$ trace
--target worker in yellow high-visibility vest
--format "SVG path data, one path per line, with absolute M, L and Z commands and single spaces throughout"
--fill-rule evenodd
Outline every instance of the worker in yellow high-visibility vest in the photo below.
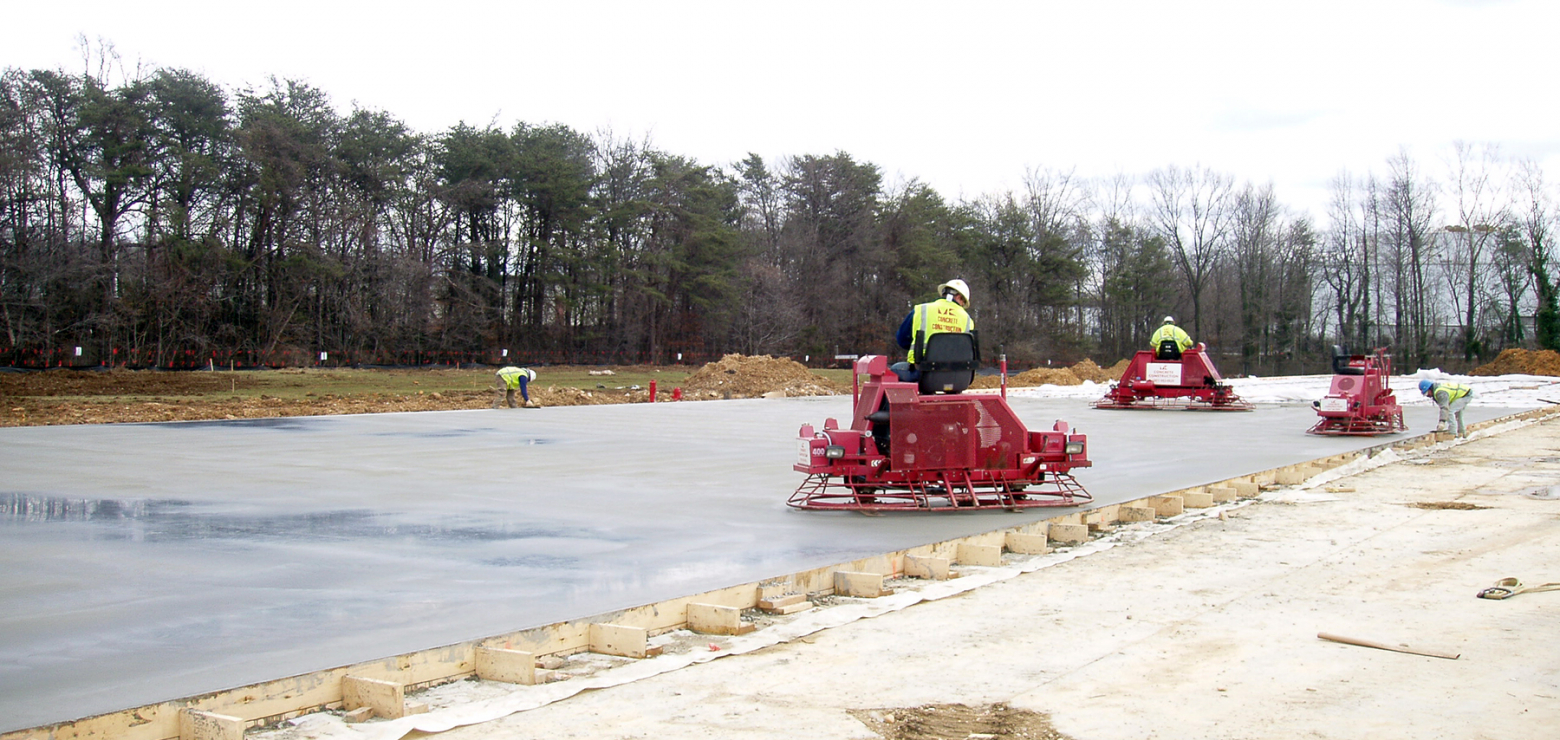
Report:
M 529 398 L 527 385 L 537 377 L 534 370 L 512 366 L 506 366 L 496 372 L 496 389 L 501 393 L 495 400 L 492 408 L 498 408 L 501 400 L 506 402 L 509 408 L 516 408 L 515 396 L 517 390 L 520 394 L 526 408 L 537 408 L 537 404 Z
M 913 341 L 921 332 L 923 345 L 932 335 L 939 333 L 960 333 L 974 331 L 973 321 L 968 313 L 970 302 L 970 289 L 962 279 L 954 279 L 938 286 L 939 299 L 916 305 L 904 319 L 896 335 L 896 341 L 900 347 L 907 350 L 907 358 L 905 362 L 896 363 L 889 368 L 904 382 L 917 382 L 921 374 L 913 366 L 918 359 Z
M 1182 329 L 1176 325 L 1173 317 L 1165 316 L 1161 326 L 1150 336 L 1150 346 L 1156 353 L 1156 357 L 1163 360 L 1174 359 L 1192 346 L 1193 342 L 1189 335 Z M 1161 351 L 1161 346 L 1166 340 L 1175 342 L 1177 351 L 1168 355 Z
M 1419 382 L 1418 386 L 1421 393 L 1435 401 L 1439 408 L 1440 414 L 1437 431 L 1453 431 L 1456 437 L 1463 438 L 1467 436 L 1463 415 L 1463 411 L 1469 403 L 1473 392 L 1470 386 L 1449 381 L 1433 381 L 1426 379 Z

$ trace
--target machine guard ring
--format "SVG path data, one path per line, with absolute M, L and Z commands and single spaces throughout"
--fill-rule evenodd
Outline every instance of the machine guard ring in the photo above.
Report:
M 791 507 L 810 510 L 889 511 L 936 511 L 998 509 L 1013 511 L 1034 508 L 1079 506 L 1091 502 L 1093 498 L 1071 474 L 1053 473 L 1044 481 L 995 481 L 985 484 L 977 483 L 955 471 L 946 471 L 934 481 L 886 487 L 882 482 L 868 483 L 851 481 L 820 473 L 809 475 L 786 503 Z

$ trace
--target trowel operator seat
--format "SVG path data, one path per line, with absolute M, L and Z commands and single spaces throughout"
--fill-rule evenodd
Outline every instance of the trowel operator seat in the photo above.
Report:
M 968 388 L 974 378 L 979 362 L 979 349 L 978 340 L 974 332 L 960 333 L 944 333 L 934 334 L 925 341 L 925 350 L 919 354 L 915 368 L 920 372 L 919 391 L 922 395 L 940 393 L 959 393 Z
M 1166 339 L 1160 342 L 1157 353 L 1156 359 L 1161 360 L 1180 360 L 1182 356 L 1181 351 L 1177 343 L 1174 339 Z
M 1334 345 L 1332 367 L 1335 374 L 1344 375 L 1365 375 L 1366 361 L 1363 356 L 1358 364 L 1353 363 L 1353 358 L 1341 345 Z

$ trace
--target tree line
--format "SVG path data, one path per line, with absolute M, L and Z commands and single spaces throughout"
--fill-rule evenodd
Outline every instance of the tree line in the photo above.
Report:
M 0 364 L 31 364 L 78 346 L 91 363 L 172 366 L 194 362 L 244 365 L 352 362 L 499 361 L 624 362 L 702 361 L 730 352 L 826 360 L 844 354 L 896 352 L 891 336 L 905 312 L 952 276 L 968 281 L 987 361 L 1002 353 L 1019 366 L 1128 357 L 1168 313 L 1217 352 L 1225 374 L 1323 371 L 1332 346 L 1388 347 L 1408 365 L 1465 367 L 1510 346 L 1554 348 L 1560 341 L 1560 316 L 1549 235 L 1555 215 L 1551 190 L 1535 162 L 1506 160 L 1491 146 L 1456 144 L 1436 174 L 1404 150 L 1386 159 L 1381 172 L 1339 173 L 1324 225 L 1281 204 L 1273 187 L 1194 165 L 1093 180 L 1055 169 L 1030 170 L 1021 189 L 951 202 L 921 181 L 888 182 L 881 167 L 840 152 L 707 164 L 610 131 L 585 133 L 557 124 L 459 125 L 437 132 L 414 132 L 390 112 L 357 108 L 342 114 L 326 92 L 293 79 L 232 91 L 188 69 L 98 72 L 5 69 L 0 84 Z

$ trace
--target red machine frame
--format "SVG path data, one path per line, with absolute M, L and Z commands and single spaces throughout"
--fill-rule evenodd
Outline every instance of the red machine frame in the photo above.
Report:
M 1328 394 L 1312 404 L 1321 418 L 1307 433 L 1319 435 L 1371 436 L 1398 432 L 1407 430 L 1402 410 L 1390 386 L 1391 366 L 1390 357 L 1383 348 L 1376 348 L 1372 354 L 1345 355 L 1341 348 L 1335 347 L 1333 363 L 1334 374 Z
M 1112 383 L 1106 395 L 1091 405 L 1098 409 L 1165 409 L 1243 411 L 1253 410 L 1253 405 L 1241 399 L 1223 379 L 1208 357 L 1203 342 L 1181 353 L 1180 359 L 1158 360 L 1153 350 L 1138 351 L 1120 380 Z
M 916 383 L 898 381 L 884 356 L 868 355 L 855 361 L 853 377 L 854 422 L 845 430 L 831 417 L 820 431 L 809 424 L 800 428 L 798 461 L 792 468 L 808 476 L 786 503 L 792 507 L 811 510 L 894 511 L 928 511 L 1075 506 L 1093 499 L 1070 474 L 1071 468 L 1088 467 L 1086 435 L 1071 431 L 1067 422 L 1058 421 L 1050 431 L 1030 432 L 1008 405 L 1004 394 L 921 394 Z

